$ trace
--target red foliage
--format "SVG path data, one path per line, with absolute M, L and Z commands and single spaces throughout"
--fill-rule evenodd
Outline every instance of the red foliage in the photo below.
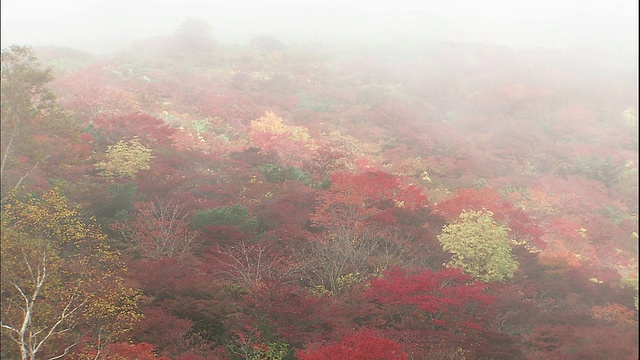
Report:
M 374 332 L 370 330 L 364 330 L 352 335 L 344 337 L 340 343 L 335 343 L 308 349 L 304 351 L 296 351 L 297 358 L 301 360 L 342 360 L 346 359 L 355 360 L 403 360 L 408 359 L 408 355 L 401 350 L 402 346 L 394 341 L 383 337 L 376 336 Z
M 153 306 L 142 308 L 144 316 L 141 321 L 136 324 L 130 335 L 134 339 L 138 341 L 152 343 L 159 353 L 171 356 L 182 353 L 186 349 L 188 344 L 184 341 L 184 337 L 193 326 L 193 322 L 187 319 L 180 318 L 168 313 L 161 308 Z
M 299 347 L 306 343 L 310 343 L 335 340 L 337 336 L 349 331 L 352 325 L 346 307 L 342 307 L 334 298 L 324 294 L 314 295 L 307 289 L 296 286 L 280 284 L 273 282 L 244 298 L 246 309 L 250 309 L 260 316 L 266 315 L 271 319 L 286 342 Z
M 398 207 L 410 210 L 417 210 L 427 205 L 428 201 L 427 196 L 421 193 L 420 188 L 414 185 L 404 185 L 399 178 L 381 171 L 374 171 L 356 174 L 346 173 L 336 173 L 331 178 L 332 185 L 329 190 L 320 194 L 316 211 L 312 218 L 315 225 L 323 227 L 332 227 L 345 225 L 355 228 L 362 226 L 370 217 L 378 215 L 386 209 Z M 382 216 L 388 223 L 390 214 L 386 214 Z
M 261 220 L 266 225 L 271 229 L 269 232 L 284 239 L 297 239 L 309 237 L 308 226 L 308 220 L 310 215 L 313 210 L 315 190 L 307 186 L 290 182 L 286 182 L 280 186 L 278 190 L 285 193 L 270 201 L 264 201 L 264 205 L 258 208 L 256 214 Z
M 221 95 L 219 94 L 211 94 L 202 100 L 196 102 L 201 115 L 212 117 L 218 117 L 235 126 L 244 124 L 247 125 L 250 121 L 259 117 L 264 111 L 263 105 L 255 101 L 256 96 L 250 96 L 243 94 L 234 93 Z
M 154 352 L 154 346 L 147 343 L 132 344 L 121 342 L 108 345 L 104 351 L 106 358 L 117 360 L 171 360 L 167 357 L 158 357 Z
M 507 217 L 508 225 L 510 229 L 510 233 L 519 239 L 526 239 L 531 244 L 540 249 L 545 249 L 547 245 L 542 238 L 545 233 L 539 220 L 534 218 L 521 209 L 520 208 L 512 207 L 508 213 Z
M 431 314 L 437 314 L 450 312 L 454 313 L 469 303 L 474 302 L 487 305 L 494 300 L 483 293 L 484 284 L 480 282 L 470 283 L 471 276 L 463 274 L 459 269 L 447 269 L 436 272 L 425 270 L 415 274 L 405 274 L 400 268 L 394 268 L 384 272 L 382 277 L 375 278 L 370 282 L 370 286 L 364 295 L 380 303 L 389 306 L 412 305 Z M 465 321 L 466 325 L 472 324 Z
M 281 165 L 292 166 L 300 166 L 310 163 L 315 151 L 315 145 L 313 139 L 309 137 L 308 131 L 306 128 L 298 126 L 292 126 L 285 124 L 281 118 L 271 112 L 267 112 L 264 116 L 252 121 L 252 127 L 249 136 L 251 144 L 261 149 L 261 152 L 267 154 L 276 154 Z
M 156 144 L 164 146 L 169 146 L 172 142 L 171 137 L 177 130 L 166 124 L 163 120 L 141 113 L 130 113 L 126 115 L 112 116 L 103 116 L 99 117 L 94 120 L 94 127 L 103 132 L 104 136 L 112 143 L 122 140 L 129 140 L 134 137 L 138 137 L 143 145 L 154 148 Z
M 213 245 L 225 246 L 237 244 L 243 241 L 248 235 L 236 226 L 234 225 L 208 225 L 201 231 L 200 238 L 200 243 L 205 247 Z
M 493 212 L 495 218 L 499 221 L 504 221 L 511 230 L 511 234 L 521 239 L 523 238 L 529 241 L 533 245 L 540 249 L 544 249 L 547 246 L 541 238 L 545 234 L 538 220 L 527 214 L 524 210 L 514 207 L 510 202 L 502 199 L 500 194 L 493 188 L 486 187 L 479 190 L 468 188 L 457 189 L 450 198 L 437 203 L 436 207 L 436 211 L 441 214 L 450 221 L 456 219 L 463 210 L 472 210 L 479 211 L 484 209 Z
M 469 210 L 480 211 L 484 209 L 493 212 L 496 218 L 504 217 L 511 207 L 506 201 L 502 200 L 499 193 L 492 188 L 485 187 L 479 190 L 468 188 L 463 188 L 455 190 L 454 194 L 450 198 L 437 203 L 436 210 L 441 213 L 449 220 L 456 219 L 462 211 Z
M 81 70 L 69 76 L 59 79 L 56 83 L 60 101 L 65 108 L 71 110 L 81 123 L 85 123 L 93 118 L 101 116 L 120 116 L 128 113 L 140 111 L 140 105 L 136 95 L 124 89 L 123 85 L 114 79 L 109 79 L 109 75 L 104 71 L 107 67 L 100 68 L 100 65 L 92 65 Z M 109 70 L 116 72 L 113 68 Z
M 556 358 L 571 360 L 594 359 L 608 359 L 631 360 L 638 358 L 638 341 L 636 336 L 631 332 L 612 326 L 601 326 L 543 325 L 536 328 L 526 339 L 530 347 L 528 351 L 533 357 Z
M 313 173 L 315 177 L 321 179 L 329 175 L 344 166 L 342 163 L 346 155 L 346 152 L 338 147 L 327 144 L 320 144 L 313 157 L 312 164 Z

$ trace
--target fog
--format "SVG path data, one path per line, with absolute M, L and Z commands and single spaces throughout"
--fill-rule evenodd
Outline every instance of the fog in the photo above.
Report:
M 113 52 L 141 39 L 173 33 L 186 18 L 198 18 L 212 25 L 214 39 L 222 43 L 243 44 L 256 35 L 270 35 L 287 44 L 311 42 L 368 44 L 384 46 L 390 44 L 412 47 L 442 41 L 460 41 L 502 45 L 519 48 L 544 48 L 559 49 L 586 48 L 604 51 L 619 59 L 635 60 L 638 52 L 638 5 L 636 0 L 589 1 L 563 0 L 511 1 L 503 0 L 433 2 L 428 4 L 415 1 L 349 1 L 325 0 L 314 5 L 301 5 L 297 2 L 243 0 L 231 1 L 178 1 L 148 0 L 134 1 L 112 0 L 74 0 L 52 1 L 24 0 L 3 0 L 1 17 L 2 45 L 3 49 L 12 44 L 67 46 L 99 54 Z

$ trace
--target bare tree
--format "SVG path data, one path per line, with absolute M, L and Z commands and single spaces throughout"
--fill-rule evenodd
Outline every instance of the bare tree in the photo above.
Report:
M 125 240 L 135 245 L 147 256 L 151 258 L 182 256 L 190 250 L 193 240 L 198 236 L 198 232 L 191 230 L 187 221 L 187 214 L 184 210 L 184 205 L 177 202 L 169 201 L 167 202 L 146 202 L 136 204 L 136 212 L 130 224 L 125 224 L 121 222 L 117 222 L 111 227 L 120 233 Z

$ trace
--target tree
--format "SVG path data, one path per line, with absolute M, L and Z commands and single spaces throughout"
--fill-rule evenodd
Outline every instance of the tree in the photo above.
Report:
M 174 137 L 180 133 L 178 130 L 170 126 L 160 119 L 141 113 L 127 113 L 126 115 L 110 116 L 105 115 L 97 117 L 93 121 L 93 125 L 97 141 L 101 139 L 108 143 L 114 143 L 116 139 L 125 140 L 130 140 L 137 138 L 145 147 L 156 148 L 159 146 L 172 146 Z
M 175 33 L 176 37 L 180 40 L 180 44 L 187 50 L 196 50 L 201 51 L 206 50 L 210 50 L 214 44 L 214 40 L 212 34 L 212 28 L 210 24 L 203 20 L 195 18 L 188 18 L 183 22 Z
M 120 141 L 114 145 L 108 147 L 106 154 L 109 162 L 100 162 L 94 165 L 101 172 L 103 176 L 110 178 L 118 177 L 123 178 L 133 178 L 139 170 L 150 170 L 150 162 L 153 157 L 152 153 L 152 149 L 147 148 L 141 144 L 137 138 L 134 138 L 128 142 Z
M 124 267 L 117 259 L 118 253 L 105 245 L 105 238 L 95 221 L 84 222 L 76 211 L 67 206 L 65 198 L 56 188 L 38 197 L 23 199 L 12 196 L 7 199 L 2 212 L 2 277 L 1 292 L 2 308 L 1 312 L 2 342 L 14 344 L 12 356 L 32 360 L 46 356 L 50 359 L 62 358 L 83 339 L 92 338 L 98 351 L 127 331 L 139 317 L 137 309 L 138 292 L 124 285 L 122 275 Z
M 476 210 L 474 211 L 488 210 L 493 213 L 496 220 L 503 222 L 509 226 L 509 235 L 521 241 L 526 241 L 526 246 L 544 249 L 546 245 L 541 239 L 544 232 L 541 227 L 539 221 L 520 208 L 501 198 L 500 193 L 494 189 L 489 187 L 484 187 L 478 190 L 469 188 L 463 188 L 457 189 L 451 197 L 437 203 L 436 211 L 442 214 L 447 220 L 454 220 L 461 214 L 463 210 Z
M 124 342 L 117 343 L 114 343 L 107 346 L 104 352 L 108 359 L 117 360 L 171 360 L 167 357 L 163 356 L 159 357 L 155 354 L 153 345 L 146 343 L 141 343 L 135 344 Z
M 487 305 L 492 303 L 493 299 L 483 293 L 485 285 L 478 281 L 469 283 L 471 276 L 464 274 L 458 269 L 446 269 L 436 272 L 424 270 L 414 274 L 405 274 L 400 268 L 393 268 L 384 272 L 382 276 L 372 279 L 364 295 L 366 298 L 370 298 L 390 309 L 395 309 L 399 317 L 415 317 L 415 310 L 428 313 L 429 326 L 436 328 L 460 326 L 479 329 L 479 325 L 471 322 L 472 317 L 464 310 L 471 308 L 473 303 Z
M 315 226 L 335 231 L 339 229 L 347 229 L 351 232 L 357 232 L 366 228 L 373 222 L 380 222 L 395 223 L 396 220 L 391 212 L 396 208 L 414 211 L 425 207 L 429 199 L 423 194 L 417 185 L 404 185 L 399 178 L 381 171 L 368 171 L 359 174 L 343 173 L 336 173 L 331 178 L 331 188 L 319 195 L 318 205 L 312 219 Z
M 363 360 L 404 360 L 408 359 L 407 354 L 402 351 L 402 345 L 392 340 L 377 336 L 370 330 L 364 330 L 348 336 L 344 337 L 340 343 L 333 343 L 314 348 L 310 348 L 305 351 L 297 351 L 296 355 L 299 360 L 338 360 L 342 359 Z
M 142 202 L 134 205 L 136 212 L 130 225 L 116 221 L 111 228 L 117 231 L 129 242 L 137 246 L 146 257 L 155 258 L 177 256 L 181 256 L 189 251 L 198 232 L 192 231 L 186 219 L 187 215 L 184 210 L 184 204 L 169 201 L 164 203 Z
M 186 347 L 191 350 L 205 353 L 222 344 L 227 335 L 227 320 L 233 318 L 236 308 L 231 299 L 229 289 L 213 274 L 207 270 L 208 264 L 187 253 L 184 257 L 165 257 L 157 259 L 147 259 L 131 262 L 129 275 L 144 291 L 144 305 L 147 312 L 151 307 L 162 309 L 162 312 L 149 312 L 149 318 L 142 321 L 132 335 L 137 335 L 137 341 L 152 341 L 164 355 L 174 357 Z M 162 331 L 162 324 L 170 324 L 171 320 L 176 320 L 174 329 L 159 336 L 154 336 L 155 332 Z M 164 342 L 171 339 L 185 341 L 171 344 Z M 159 319 L 165 313 L 171 317 Z M 180 335 L 174 333 L 178 331 L 184 332 Z
M 219 207 L 197 211 L 191 221 L 191 226 L 196 229 L 201 230 L 206 226 L 219 225 L 233 225 L 246 232 L 250 232 L 256 228 L 258 224 L 258 219 L 250 216 L 249 211 L 244 207 L 237 205 L 226 207 Z
M 404 234 L 398 226 L 397 214 L 403 211 L 414 211 L 424 208 L 428 201 L 417 186 L 402 184 L 399 178 L 381 171 L 371 171 L 358 174 L 344 173 L 336 173 L 331 178 L 331 188 L 318 196 L 318 204 L 311 218 L 313 225 L 323 230 L 322 236 L 311 244 L 312 259 L 307 262 L 309 269 L 306 273 L 315 275 L 309 279 L 315 283 L 321 283 L 325 289 L 334 292 L 340 288 L 343 277 L 353 277 L 355 281 L 360 281 L 378 268 L 384 270 L 390 262 L 398 261 L 415 246 L 408 235 Z
M 479 279 L 486 282 L 495 281 L 500 281 L 506 278 L 511 278 L 518 266 L 518 262 L 513 258 L 508 233 L 508 228 L 497 224 L 493 218 L 493 213 L 489 211 L 463 211 L 456 222 L 445 226 L 438 238 L 444 250 L 452 253 L 452 257 L 447 266 L 461 269 Z
M 41 167 L 47 159 L 68 156 L 70 152 L 64 151 L 77 129 L 66 115 L 57 108 L 55 95 L 46 87 L 53 79 L 50 69 L 43 69 L 30 48 L 21 46 L 13 46 L 8 49 L 3 49 L 1 55 L 1 154 L 0 177 L 2 181 L 2 194 L 3 200 L 9 190 L 17 188 L 25 181 L 36 168 Z
M 111 66 L 102 64 L 91 64 L 67 76 L 61 77 L 55 81 L 55 90 L 61 105 L 70 113 L 74 120 L 83 126 L 90 124 L 95 118 L 118 117 L 137 112 L 141 110 L 140 98 L 133 93 L 130 85 L 126 87 L 119 86 L 116 81 L 122 81 L 123 75 Z
M 245 330 L 235 331 L 236 339 L 234 343 L 228 346 L 229 352 L 235 355 L 234 358 L 245 360 L 260 360 L 264 359 L 273 360 L 282 360 L 286 358 L 289 352 L 289 347 L 287 343 L 270 341 L 266 339 L 259 328 L 247 326 Z
M 255 120 L 251 121 L 251 127 L 250 140 L 253 145 L 260 148 L 262 152 L 267 153 L 273 152 L 277 155 L 282 165 L 289 165 L 298 166 L 309 161 L 316 148 L 314 141 L 310 136 L 307 129 L 301 126 L 294 126 L 285 124 L 282 118 L 272 112 L 266 112 L 265 115 Z
M 157 353 L 174 358 L 179 354 L 184 353 L 188 348 L 188 344 L 185 337 L 193 326 L 193 322 L 187 319 L 183 319 L 169 313 L 159 306 L 146 306 L 141 309 L 144 314 L 144 318 L 139 322 L 135 326 L 130 333 L 130 337 L 137 342 L 145 342 L 153 344 Z

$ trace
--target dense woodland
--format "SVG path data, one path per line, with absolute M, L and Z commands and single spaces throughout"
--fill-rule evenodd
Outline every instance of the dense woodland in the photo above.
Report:
M 67 48 L 13 46 L 2 50 L 2 359 L 303 359 L 588 359 L 629 360 L 638 359 L 638 165 L 637 68 L 611 65 L 608 55 L 573 49 L 550 51 L 453 42 L 413 47 L 342 46 L 322 44 L 286 45 L 271 36 L 256 37 L 244 46 L 220 44 L 204 23 L 189 19 L 174 34 L 148 39 L 118 53 L 100 57 Z

